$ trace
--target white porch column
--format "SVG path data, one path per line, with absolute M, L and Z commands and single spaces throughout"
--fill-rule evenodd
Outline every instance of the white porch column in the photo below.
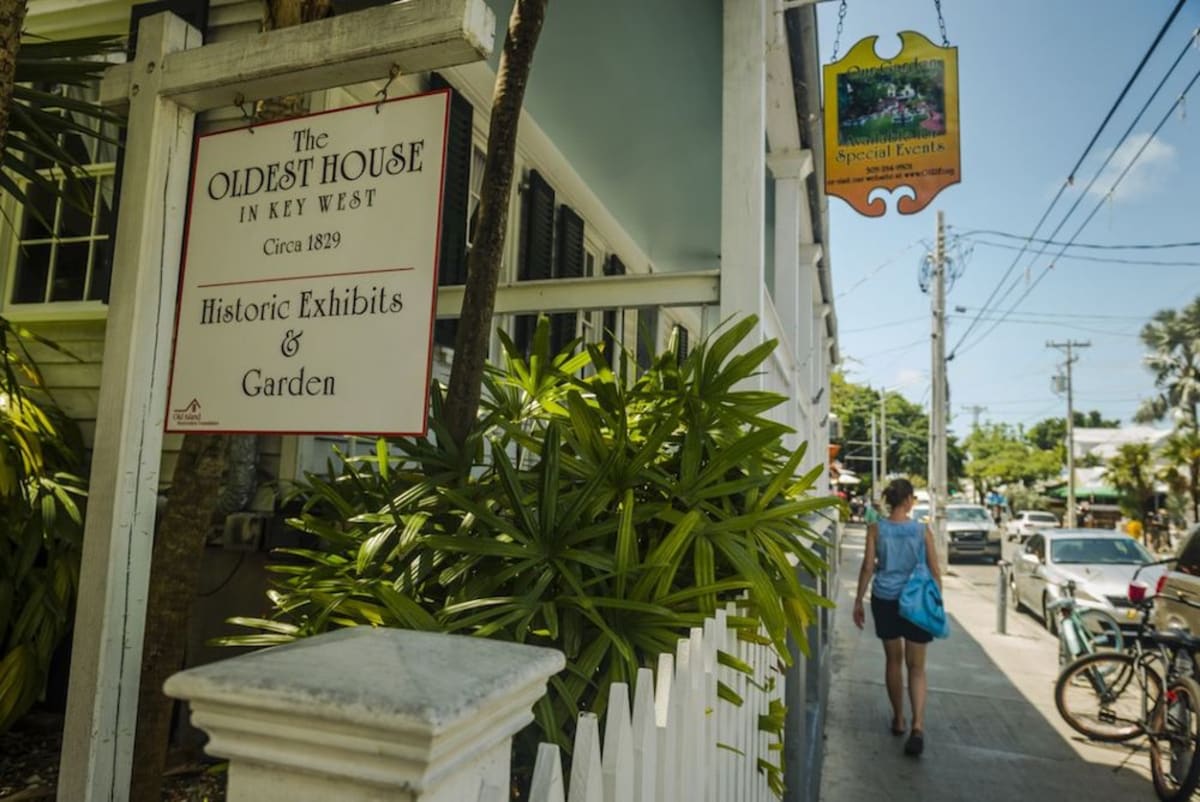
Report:
M 802 237 L 801 222 L 807 206 L 804 200 L 804 181 L 812 170 L 811 150 L 772 152 L 767 159 L 775 190 L 774 262 L 775 267 L 773 300 L 781 328 L 781 350 L 787 355 L 789 395 L 786 422 L 797 431 L 785 439 L 789 447 L 796 447 L 800 441 L 808 439 L 806 429 L 810 417 L 810 394 L 806 373 L 807 355 L 801 352 L 802 329 L 808 326 L 807 315 L 800 302 L 800 284 L 807 279 L 808 271 L 804 261 L 805 246 L 801 244 Z
M 752 314 L 762 316 L 762 295 L 765 285 L 765 177 L 766 79 L 765 0 L 724 0 L 723 29 L 721 267 L 721 319 Z M 761 341 L 761 328 L 750 344 Z M 756 386 L 763 386 L 760 377 L 755 380 Z
M 769 154 L 767 162 L 774 181 L 775 195 L 774 263 L 775 269 L 773 297 L 788 348 L 802 365 L 806 358 L 800 349 L 802 342 L 801 327 L 806 324 L 807 315 L 802 313 L 800 284 L 807 275 L 809 265 L 804 264 L 805 251 L 816 246 L 802 245 L 801 216 L 806 204 L 803 203 L 804 181 L 812 170 L 812 151 L 804 150 Z
M 464 636 L 363 627 L 346 629 L 184 671 L 166 681 L 166 693 L 190 702 L 193 723 L 211 736 L 205 751 L 229 759 L 228 802 L 508 802 L 510 783 L 511 737 L 533 719 L 531 708 L 544 693 L 547 680 L 566 665 L 562 653 L 549 649 Z

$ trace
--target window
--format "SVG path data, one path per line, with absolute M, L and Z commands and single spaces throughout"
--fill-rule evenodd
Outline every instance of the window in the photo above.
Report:
M 11 305 L 71 302 L 106 302 L 111 277 L 113 217 L 116 147 L 110 143 L 73 133 L 64 135 L 59 143 L 85 167 L 87 176 L 71 184 L 78 187 L 77 198 L 71 202 L 35 186 L 29 188 L 29 208 L 14 210 L 19 234 L 13 245 L 7 299 Z M 53 87 L 52 91 L 72 99 L 94 101 L 97 96 L 97 88 Z M 37 158 L 32 165 L 63 188 L 67 185 L 66 177 L 45 159 Z M 80 114 L 64 111 L 73 124 L 97 131 L 97 122 Z M 110 140 L 116 140 L 117 128 L 105 123 L 98 132 Z

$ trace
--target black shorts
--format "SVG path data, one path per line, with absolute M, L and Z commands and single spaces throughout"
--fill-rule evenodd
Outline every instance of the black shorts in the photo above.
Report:
M 899 600 L 886 600 L 871 596 L 871 611 L 877 637 L 883 640 L 890 640 L 901 638 L 916 643 L 924 644 L 930 642 L 933 638 L 932 634 L 902 617 L 899 611 Z

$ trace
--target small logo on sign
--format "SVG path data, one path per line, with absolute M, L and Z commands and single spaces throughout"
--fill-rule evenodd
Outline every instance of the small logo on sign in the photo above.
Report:
M 176 425 L 194 425 L 200 423 L 202 418 L 201 411 L 201 404 L 197 399 L 193 398 L 185 407 L 173 410 L 172 415 L 173 420 Z

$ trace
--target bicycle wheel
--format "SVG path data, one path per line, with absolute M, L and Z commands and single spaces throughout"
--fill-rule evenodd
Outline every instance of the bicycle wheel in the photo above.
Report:
M 1196 742 L 1200 735 L 1200 685 L 1190 678 L 1182 677 L 1172 682 L 1164 698 L 1154 707 L 1150 720 L 1150 752 L 1153 781 L 1159 799 L 1165 802 L 1181 802 L 1190 798 L 1200 780 L 1200 761 Z
M 1105 611 L 1097 609 L 1088 609 L 1080 612 L 1079 617 L 1087 636 L 1091 643 L 1092 650 L 1105 650 L 1122 651 L 1124 647 L 1124 638 L 1119 624 L 1115 617 Z
M 1068 665 L 1059 675 L 1055 688 L 1055 704 L 1064 721 L 1075 730 L 1093 740 L 1112 742 L 1123 741 L 1141 735 L 1145 729 L 1142 722 L 1144 710 L 1153 710 L 1162 696 L 1162 680 L 1156 671 L 1133 655 L 1121 652 L 1100 652 L 1082 656 Z M 1143 696 L 1148 697 L 1143 709 Z

